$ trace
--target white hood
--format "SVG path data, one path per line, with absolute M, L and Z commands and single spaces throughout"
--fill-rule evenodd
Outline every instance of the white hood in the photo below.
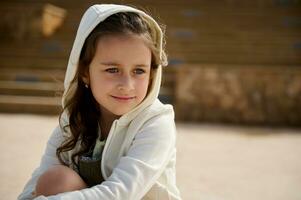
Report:
M 62 100 L 62 104 L 64 108 L 66 104 L 66 99 L 69 99 L 74 93 L 76 89 L 77 85 L 76 81 L 72 83 L 72 81 L 75 75 L 77 70 L 80 53 L 84 43 L 87 37 L 98 24 L 103 21 L 108 17 L 116 13 L 123 12 L 134 12 L 139 14 L 146 19 L 150 26 L 152 31 L 153 36 L 156 40 L 156 47 L 158 47 L 160 51 L 160 57 L 162 57 L 162 31 L 159 26 L 154 19 L 144 12 L 131 7 L 122 5 L 106 4 L 102 4 L 98 5 L 93 5 L 86 11 L 81 20 L 71 52 L 69 59 L 66 73 L 64 83 L 64 94 Z M 159 92 L 161 81 L 162 66 L 160 65 L 154 74 L 153 73 L 152 85 L 149 85 L 150 89 L 148 94 L 141 104 L 128 113 L 127 113 L 120 118 L 120 121 L 124 121 L 126 123 L 130 121 L 142 110 L 153 103 L 157 99 Z

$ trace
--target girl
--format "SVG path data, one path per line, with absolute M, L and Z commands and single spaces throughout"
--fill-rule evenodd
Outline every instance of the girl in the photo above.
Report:
M 164 36 L 160 27 L 151 17 L 142 11 L 123 5 L 104 4 L 91 6 L 83 16 L 79 26 L 69 60 L 64 83 L 65 89 L 62 100 L 63 112 L 60 117 L 60 125 L 54 131 L 49 140 L 40 165 L 34 172 L 18 199 L 66 199 L 79 200 L 90 199 L 109 200 L 170 199 L 175 200 L 180 198 L 179 192 L 176 186 L 175 172 L 176 150 L 175 146 L 176 136 L 173 107 L 169 105 L 164 105 L 157 99 L 160 87 L 162 66 L 167 64 L 163 46 Z

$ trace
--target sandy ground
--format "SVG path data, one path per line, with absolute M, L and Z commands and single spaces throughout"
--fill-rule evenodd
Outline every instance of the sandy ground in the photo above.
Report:
M 301 130 L 264 128 L 255 128 L 209 125 L 200 125 L 178 124 L 178 136 L 177 145 L 178 149 L 177 172 L 178 185 L 184 200 L 268 200 L 301 200 Z M 16 198 L 29 178 L 34 168 L 38 165 L 47 140 L 52 130 L 57 124 L 57 117 L 51 117 L 32 115 L 0 114 L 0 158 L 1 162 L 0 169 L 0 199 L 7 200 L 12 200 Z

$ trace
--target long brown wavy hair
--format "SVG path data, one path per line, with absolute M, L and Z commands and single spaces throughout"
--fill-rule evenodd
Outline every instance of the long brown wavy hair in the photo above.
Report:
M 142 37 L 151 50 L 152 54 L 151 65 L 152 71 L 156 69 L 158 65 L 167 65 L 167 58 L 164 49 L 161 53 L 161 58 L 159 54 L 160 50 L 155 40 L 155 36 L 152 33 L 152 31 L 148 21 L 139 14 L 132 12 L 121 12 L 112 15 L 105 19 L 103 22 L 99 23 L 86 39 L 81 52 L 78 64 L 78 68 L 75 76 L 71 84 L 77 83 L 77 87 L 72 97 L 66 100 L 65 106 L 60 116 L 60 122 L 64 112 L 68 113 L 69 120 L 67 125 L 60 124 L 62 128 L 65 132 L 71 132 L 70 137 L 68 137 L 56 151 L 57 156 L 60 162 L 65 165 L 71 164 L 63 161 L 62 153 L 74 149 L 77 143 L 80 142 L 80 149 L 72 154 L 72 164 L 77 167 L 76 158 L 90 151 L 94 147 L 98 134 L 99 120 L 101 115 L 99 105 L 94 98 L 90 88 L 86 88 L 83 79 L 84 75 L 88 72 L 90 64 L 95 54 L 97 43 L 101 37 L 114 34 L 116 35 L 125 34 L 136 34 Z M 164 27 L 160 28 L 164 31 Z M 165 45 L 164 36 L 163 39 Z

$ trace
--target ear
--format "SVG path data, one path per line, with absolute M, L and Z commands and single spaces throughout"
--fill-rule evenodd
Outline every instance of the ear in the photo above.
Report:
M 86 83 L 88 86 L 90 81 L 89 76 L 89 72 L 85 72 L 83 76 L 81 78 L 85 85 Z

